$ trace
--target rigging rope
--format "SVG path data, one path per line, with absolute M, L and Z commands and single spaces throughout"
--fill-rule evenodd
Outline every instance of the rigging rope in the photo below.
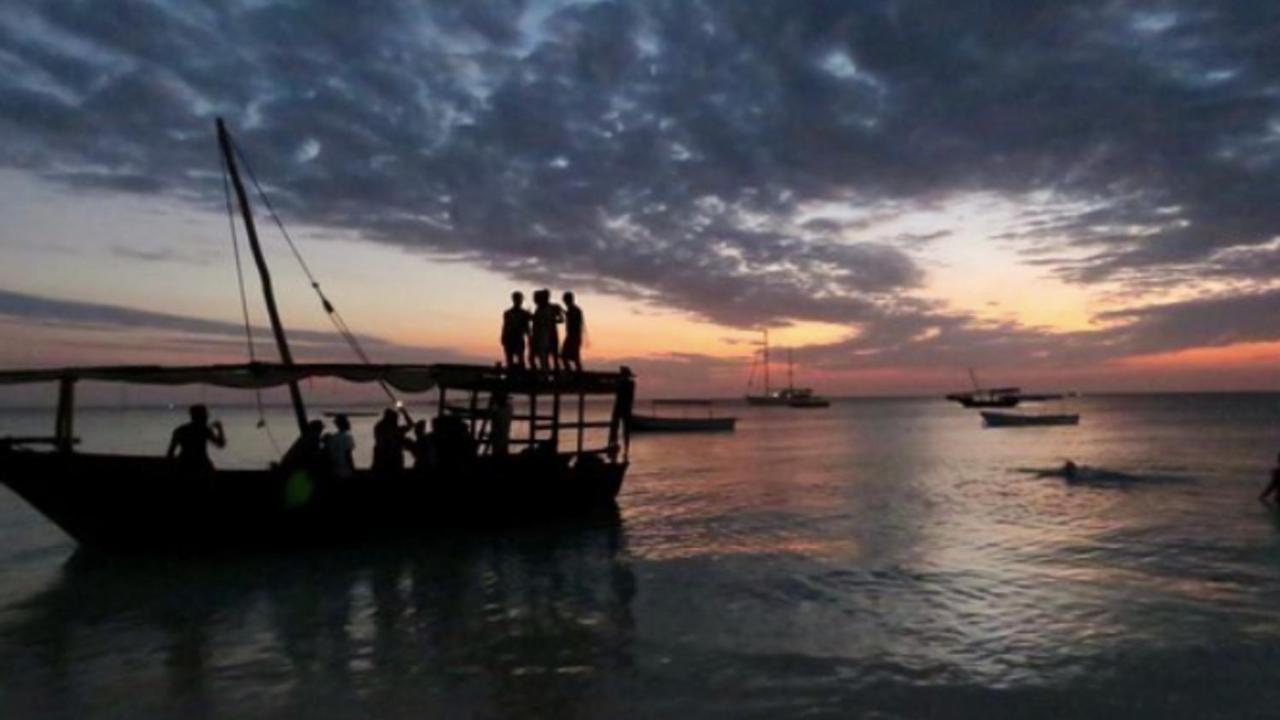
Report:
M 232 148 L 255 188 L 259 196 L 319 299 L 324 310 L 340 336 L 361 361 L 367 365 L 373 365 L 372 361 L 363 348 L 358 339 L 338 310 L 327 297 L 296 245 L 255 174 L 250 164 L 233 138 L 231 138 Z M 412 420 L 403 404 L 385 381 L 377 380 L 378 384 L 386 395 L 407 419 Z
M 248 304 L 240 251 L 229 182 L 229 172 L 225 158 L 222 158 L 224 196 L 227 210 L 243 318 L 245 329 L 248 354 L 251 362 L 256 362 L 255 346 Z M 254 389 L 255 403 L 258 416 L 257 426 L 264 430 L 277 455 L 281 452 L 280 447 L 266 420 L 261 389 Z

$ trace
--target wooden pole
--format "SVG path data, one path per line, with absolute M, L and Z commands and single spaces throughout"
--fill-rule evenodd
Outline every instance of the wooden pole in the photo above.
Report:
M 585 393 L 580 391 L 578 397 L 578 417 L 577 440 L 577 453 L 580 454 L 583 452 L 584 444 L 585 422 Z
M 537 438 L 537 424 L 538 420 L 537 413 L 537 391 L 531 389 L 529 396 L 529 446 L 536 448 Z
M 559 448 L 560 417 L 561 409 L 561 391 L 557 379 L 557 383 L 553 392 L 552 427 L 551 441 L 558 452 Z
M 76 380 L 72 377 L 62 377 L 59 382 L 59 390 L 57 412 L 55 424 L 55 445 L 59 451 L 70 452 L 74 447 L 74 392 Z
M 218 139 L 241 211 L 250 248 L 257 268 L 272 329 L 283 365 L 291 367 L 294 363 L 276 305 L 270 274 L 258 240 L 256 227 L 247 195 L 239 174 L 229 134 L 222 118 L 216 120 Z M 305 434 L 308 419 L 297 379 L 290 379 L 288 386 L 300 433 Z
M 480 421 L 478 417 L 478 391 L 473 388 L 470 395 L 470 405 L 469 409 L 470 417 L 469 421 L 471 434 L 473 440 L 479 440 Z

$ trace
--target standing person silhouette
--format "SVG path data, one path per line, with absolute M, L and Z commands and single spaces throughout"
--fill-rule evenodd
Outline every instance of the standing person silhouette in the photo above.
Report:
M 492 456 L 504 456 L 509 453 L 510 433 L 510 427 L 512 420 L 512 409 L 507 391 L 496 391 L 492 396 L 490 411 L 490 447 Z
M 511 368 L 525 368 L 526 339 L 530 333 L 531 314 L 523 308 L 524 295 L 520 292 L 516 291 L 511 294 L 512 306 L 503 313 L 503 323 L 501 335 L 501 341 L 504 351 L 506 367 Z
M 322 439 L 324 449 L 328 455 L 331 472 L 334 478 L 345 479 L 351 478 L 354 474 L 355 468 L 354 455 L 355 441 L 351 434 L 351 424 L 346 414 L 339 414 L 334 419 L 336 432 L 325 434 Z
M 575 296 L 573 292 L 567 291 L 562 296 L 565 306 L 566 330 L 560 358 L 565 368 L 579 373 L 582 372 L 581 353 L 584 329 L 584 318 L 582 310 L 575 302 Z
M 173 431 L 166 455 L 168 459 L 174 459 L 175 455 L 179 464 L 185 469 L 201 471 L 212 471 L 213 465 L 208 454 L 208 446 L 211 442 L 215 447 L 222 448 L 226 446 L 225 434 L 220 421 L 209 422 L 207 407 L 201 403 L 190 407 L 189 411 L 190 421 L 180 426 Z
M 551 303 L 549 289 L 541 289 L 534 293 L 534 310 L 532 318 L 531 339 L 531 364 L 537 369 L 544 371 L 556 371 L 560 370 L 558 323 L 563 322 L 563 312 L 559 306 Z
M 384 411 L 381 419 L 374 427 L 374 447 L 372 468 L 376 475 L 393 475 L 404 471 L 404 452 L 406 444 L 406 435 L 411 429 L 410 425 L 401 425 L 396 410 L 388 408 Z

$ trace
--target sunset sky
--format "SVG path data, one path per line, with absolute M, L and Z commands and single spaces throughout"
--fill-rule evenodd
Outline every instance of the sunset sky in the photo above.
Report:
M 224 116 L 324 288 L 379 361 L 496 361 L 500 316 L 512 289 L 576 290 L 588 318 L 588 366 L 635 366 L 645 392 L 739 395 L 762 327 L 779 349 L 793 346 L 798 379 L 831 395 L 929 393 L 964 388 L 970 366 L 993 384 L 1084 390 L 1275 389 L 1280 378 L 1280 4 L 1243 2 L 665 1 L 274 2 L 270 1 L 15 2 L 0 9 L 0 366 L 233 361 L 247 357 L 213 123 Z M 283 309 L 301 360 L 347 359 L 286 245 L 259 206 L 259 217 Z M 266 323 L 255 278 L 248 277 L 254 322 Z M 275 352 L 260 334 L 259 355 Z

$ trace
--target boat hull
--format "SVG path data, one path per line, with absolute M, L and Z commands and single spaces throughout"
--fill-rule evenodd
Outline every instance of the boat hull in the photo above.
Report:
M 774 396 L 756 396 L 748 395 L 745 398 L 748 405 L 755 406 L 767 406 L 784 407 L 789 405 L 789 401 L 786 397 Z
M 823 398 L 810 397 L 801 399 L 792 399 L 787 405 L 792 408 L 811 409 L 826 408 L 830 406 L 830 402 Z
M 978 399 L 967 397 L 953 397 L 949 398 L 959 403 L 962 407 L 969 408 L 1011 408 L 1019 405 L 1022 398 L 1019 396 L 1003 396 L 992 399 Z
M 637 414 L 633 413 L 630 419 L 630 428 L 632 432 L 726 432 L 733 431 L 736 425 L 736 417 L 694 418 L 664 417 Z
M 1011 413 L 981 412 L 985 424 L 990 427 L 1018 427 L 1041 426 L 1056 426 L 1077 425 L 1079 421 L 1079 414 L 1073 414 L 1018 415 Z
M 386 535 L 403 535 L 450 526 L 503 526 L 586 514 L 614 506 L 628 463 L 597 460 L 570 464 L 568 456 L 515 455 L 502 458 L 481 458 L 454 473 L 426 476 L 407 471 L 379 477 L 364 471 L 345 479 L 269 470 L 219 470 L 193 473 L 160 458 L 14 450 L 0 455 L 0 480 L 84 547 L 117 551 L 164 551 L 172 549 L 220 549 L 248 546 L 337 544 Z

